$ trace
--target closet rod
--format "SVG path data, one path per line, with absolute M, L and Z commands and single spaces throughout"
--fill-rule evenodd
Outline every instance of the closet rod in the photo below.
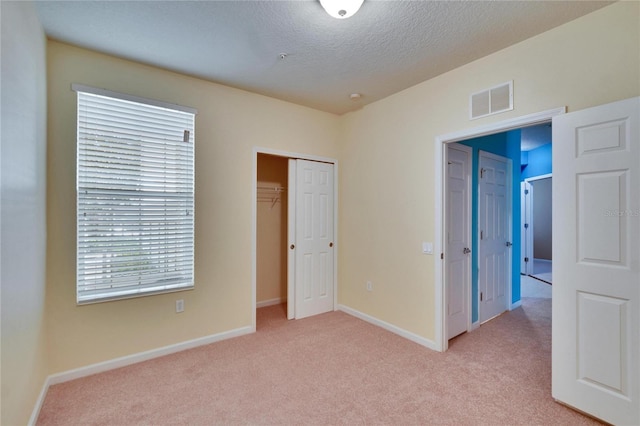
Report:
M 262 186 L 258 186 L 257 189 L 263 191 L 270 191 L 281 192 L 286 191 L 286 188 L 282 187 L 272 187 Z

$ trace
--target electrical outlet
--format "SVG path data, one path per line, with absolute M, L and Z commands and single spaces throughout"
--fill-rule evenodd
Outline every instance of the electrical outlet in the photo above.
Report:
M 366 287 L 367 291 L 371 291 L 373 290 L 373 286 L 371 281 L 367 281 L 366 283 Z
M 178 299 L 180 300 L 176 300 L 175 306 L 176 312 L 177 313 L 185 312 L 184 311 L 184 300 L 182 299 Z

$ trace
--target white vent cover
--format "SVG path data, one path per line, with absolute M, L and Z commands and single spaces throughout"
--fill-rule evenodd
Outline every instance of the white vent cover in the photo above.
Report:
M 470 95 L 470 119 L 475 119 L 506 111 L 513 110 L 513 80 Z

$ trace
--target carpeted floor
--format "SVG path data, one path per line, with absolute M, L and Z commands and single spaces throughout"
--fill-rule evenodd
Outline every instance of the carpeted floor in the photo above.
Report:
M 190 425 L 233 424 L 323 424 L 421 424 L 548 425 L 597 424 L 593 420 L 554 402 L 551 396 L 551 299 L 524 298 L 521 307 L 451 341 L 448 353 L 437 353 L 341 312 L 334 312 L 296 321 L 286 321 L 284 305 L 258 309 L 258 333 L 221 342 L 51 387 L 41 410 L 37 425 L 147 425 L 186 424 Z

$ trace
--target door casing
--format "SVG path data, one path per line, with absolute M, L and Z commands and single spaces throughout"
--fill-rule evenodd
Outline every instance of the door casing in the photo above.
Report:
M 334 206 L 333 210 L 334 220 L 333 242 L 334 241 L 333 255 L 334 267 L 333 271 L 334 301 L 333 305 L 335 311 L 338 305 L 337 301 L 338 275 L 338 215 L 338 160 L 333 158 L 279 150 L 254 146 L 252 154 L 252 187 L 251 202 L 252 208 L 251 231 L 251 312 L 252 318 L 251 323 L 252 331 L 256 332 L 256 302 L 257 263 L 257 174 L 258 154 L 265 154 L 288 158 L 299 159 L 329 163 L 333 164 L 334 174 L 333 178 L 334 190 Z M 287 227 L 296 218 L 289 215 Z M 290 297 L 289 284 L 288 285 L 288 298 Z
M 444 258 L 444 252 L 446 233 L 446 222 L 444 213 L 446 204 L 445 171 L 446 151 L 443 146 L 447 143 L 458 142 L 470 139 L 508 131 L 538 124 L 550 123 L 553 117 L 566 112 L 566 107 L 561 107 L 477 127 L 446 134 L 436 137 L 434 151 L 435 186 L 434 190 L 435 196 L 435 214 L 436 222 L 434 252 L 437 256 L 440 252 L 440 258 L 435 261 L 435 350 L 445 351 L 449 348 L 446 331 L 446 308 L 447 304 L 445 287 L 446 277 Z

